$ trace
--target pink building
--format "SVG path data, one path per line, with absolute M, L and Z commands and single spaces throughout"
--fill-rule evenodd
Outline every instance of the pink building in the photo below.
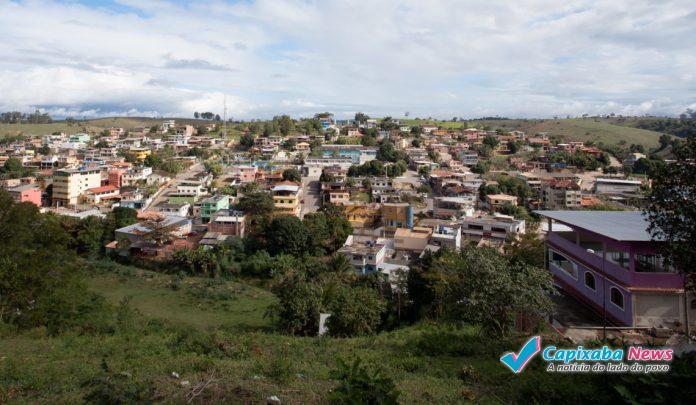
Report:
M 18 202 L 28 202 L 33 204 L 41 208 L 41 191 L 36 185 L 32 184 L 26 184 L 10 189 L 9 191 L 14 200 Z
M 122 177 L 125 172 L 124 170 L 120 169 L 112 169 L 108 171 L 108 181 L 109 185 L 112 185 L 118 188 L 122 187 Z

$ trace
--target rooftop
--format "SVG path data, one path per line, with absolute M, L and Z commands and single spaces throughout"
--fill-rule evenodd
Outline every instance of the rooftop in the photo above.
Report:
M 618 241 L 637 241 L 644 242 L 653 240 L 647 230 L 649 223 L 644 215 L 639 211 L 534 211 L 538 214 L 544 217 L 549 218 L 571 227 L 584 229 L 602 236 Z

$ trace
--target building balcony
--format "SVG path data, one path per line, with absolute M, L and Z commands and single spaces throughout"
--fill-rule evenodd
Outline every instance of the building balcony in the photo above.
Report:
M 650 273 L 638 272 L 634 272 L 608 259 L 603 261 L 601 250 L 593 253 L 582 247 L 555 233 L 552 232 L 548 234 L 547 245 L 561 253 L 568 255 L 570 259 L 585 267 L 601 273 L 602 268 L 607 276 L 617 281 L 627 287 L 640 288 L 663 289 L 679 289 L 683 288 L 683 280 L 680 274 L 673 272 Z

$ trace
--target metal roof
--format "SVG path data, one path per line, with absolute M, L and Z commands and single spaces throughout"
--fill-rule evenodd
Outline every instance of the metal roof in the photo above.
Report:
M 653 240 L 647 230 L 649 223 L 646 217 L 639 211 L 534 211 L 538 214 L 544 217 L 552 219 L 572 227 L 581 228 L 617 241 L 638 241 L 643 242 Z

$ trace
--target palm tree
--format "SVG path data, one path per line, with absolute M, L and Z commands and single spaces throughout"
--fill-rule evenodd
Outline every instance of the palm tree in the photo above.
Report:
M 328 263 L 328 267 L 330 271 L 338 273 L 348 273 L 354 270 L 352 265 L 346 256 L 339 253 L 335 253 L 330 259 Z

